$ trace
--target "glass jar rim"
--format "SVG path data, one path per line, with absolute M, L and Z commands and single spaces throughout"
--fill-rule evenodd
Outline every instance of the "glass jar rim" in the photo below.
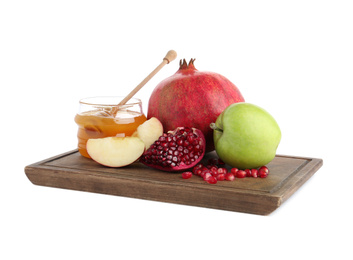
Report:
M 123 105 L 119 105 L 119 102 L 125 98 L 125 96 L 91 96 L 93 97 L 88 97 L 80 99 L 79 102 L 80 104 L 94 106 L 105 106 L 110 107 L 123 106 Z M 131 106 L 136 105 L 141 105 L 142 103 L 141 99 L 137 98 L 131 98 L 131 99 L 127 101 L 124 105 Z M 108 102 L 91 102 L 94 100 L 104 100 L 104 99 L 108 100 L 112 100 Z M 116 102 L 112 102 L 113 98 L 115 100 L 116 98 Z

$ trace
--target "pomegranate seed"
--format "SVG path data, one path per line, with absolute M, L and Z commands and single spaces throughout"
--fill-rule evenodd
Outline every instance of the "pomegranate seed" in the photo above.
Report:
M 236 174 L 238 171 L 238 169 L 236 168 L 232 168 L 231 171 L 232 174 L 235 175 L 236 175 Z
M 267 173 L 269 173 L 269 169 L 265 166 L 262 166 L 258 169 L 261 170 L 262 170 L 266 172 Z
M 210 170 L 214 176 L 215 175 L 218 174 L 218 168 L 216 166 L 212 166 L 210 169 Z
M 193 173 L 197 173 L 195 172 L 203 167 L 203 165 L 201 164 L 197 164 L 197 165 L 193 167 Z
M 206 181 L 211 184 L 216 184 L 217 183 L 217 179 L 213 176 L 212 176 L 208 178 L 207 177 Z
M 217 176 L 215 176 L 218 181 L 222 181 L 225 180 L 225 176 L 226 177 L 224 173 L 222 173 L 218 174 Z
M 181 144 L 182 146 L 184 141 L 182 139 L 178 139 L 176 143 L 178 144 L 176 145 L 179 145 L 180 146 Z
M 252 170 L 248 169 L 243 170 L 246 172 L 246 177 L 251 177 L 251 171 Z
M 212 175 L 210 171 L 203 171 L 200 176 L 205 180 L 207 180 L 208 177 L 209 179 Z
M 268 175 L 268 170 L 267 170 L 263 168 L 261 170 L 261 167 L 258 171 L 258 176 L 261 178 L 266 178 Z
M 218 172 L 219 174 L 223 173 L 223 174 L 227 173 L 227 169 L 225 168 L 218 168 Z
M 197 169 L 194 174 L 200 176 L 202 172 L 202 170 L 201 169 Z
M 201 169 L 202 173 L 209 172 L 211 171 L 206 167 L 204 165 Z
M 204 176 L 201 176 L 206 182 L 208 178 L 213 177 L 214 176 L 210 173 L 212 172 L 206 172 L 202 175 Z
M 182 175 L 183 180 L 184 179 L 188 179 L 192 177 L 192 172 L 183 172 Z
M 243 170 L 238 170 L 236 173 L 236 177 L 238 178 L 242 178 L 246 177 L 246 172 Z
M 258 170 L 256 169 L 251 169 L 251 176 L 255 178 L 259 177 L 258 176 Z
M 229 181 L 234 181 L 235 179 L 235 178 L 234 174 L 230 173 L 228 173 L 225 175 L 225 179 Z

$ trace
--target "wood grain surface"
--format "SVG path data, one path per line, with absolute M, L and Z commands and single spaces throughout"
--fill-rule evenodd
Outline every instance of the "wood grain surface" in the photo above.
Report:
M 323 164 L 322 159 L 277 155 L 273 161 L 267 165 L 270 171 L 268 178 L 251 178 L 235 179 L 235 181 L 220 181 L 216 184 L 209 184 L 200 177 L 196 176 L 186 180 L 181 178 L 181 174 L 165 172 L 149 168 L 140 163 L 136 162 L 131 165 L 121 168 L 111 168 L 100 165 L 90 159 L 81 156 L 76 149 L 63 154 L 29 165 L 25 167 L 25 172 L 29 180 L 36 185 L 121 196 L 142 199 L 225 210 L 263 215 L 267 215 L 274 211 L 306 182 Z M 205 155 L 205 161 L 212 157 L 216 157 L 215 152 Z

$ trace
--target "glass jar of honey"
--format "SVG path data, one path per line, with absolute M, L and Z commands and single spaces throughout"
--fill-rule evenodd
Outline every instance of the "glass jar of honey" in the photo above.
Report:
M 93 97 L 81 99 L 79 102 L 79 110 L 75 117 L 75 121 L 79 128 L 77 133 L 78 141 L 78 149 L 81 155 L 90 159 L 90 157 L 86 149 L 86 144 L 88 139 L 110 137 L 117 136 L 122 137 L 127 136 L 131 136 L 135 131 L 139 125 L 146 121 L 146 117 L 143 113 L 142 108 L 142 100 L 135 98 L 131 98 L 125 105 L 118 105 L 124 97 L 114 96 L 104 96 L 102 97 Z

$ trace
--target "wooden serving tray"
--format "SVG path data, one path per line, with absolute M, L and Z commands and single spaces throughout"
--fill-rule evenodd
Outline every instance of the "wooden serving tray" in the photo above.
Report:
M 25 172 L 30 181 L 37 185 L 106 194 L 164 202 L 241 212 L 263 215 L 267 215 L 274 211 L 307 181 L 324 163 L 321 159 L 277 155 L 273 161 L 267 165 L 270 171 L 268 178 L 245 178 L 232 181 L 220 181 L 216 184 L 208 184 L 198 175 L 186 180 L 181 178 L 181 174 L 165 172 L 149 168 L 138 162 L 122 168 L 111 168 L 99 165 L 95 162 L 80 155 L 76 149 L 63 154 L 26 166 Z M 206 155 L 204 161 L 212 157 L 217 157 L 214 152 Z

